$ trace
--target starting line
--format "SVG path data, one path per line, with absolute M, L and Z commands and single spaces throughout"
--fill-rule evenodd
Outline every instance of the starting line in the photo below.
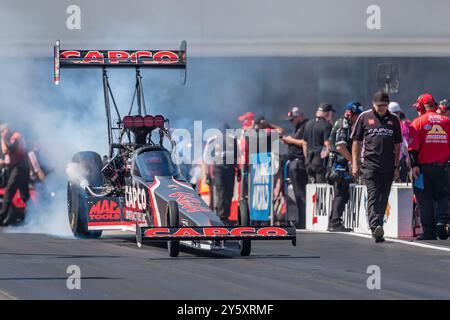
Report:
M 386 241 L 412 246 L 423 248 L 432 249 L 446 252 L 450 252 L 450 247 L 440 246 L 427 244 L 404 240 L 386 238 Z M 362 234 L 351 232 L 335 232 L 321 231 L 309 230 L 297 229 L 296 231 L 299 233 L 320 233 L 327 234 L 325 233 L 334 234 L 338 234 L 358 237 L 372 239 L 371 235 Z M 435 240 L 438 241 L 450 241 L 450 237 L 448 240 Z

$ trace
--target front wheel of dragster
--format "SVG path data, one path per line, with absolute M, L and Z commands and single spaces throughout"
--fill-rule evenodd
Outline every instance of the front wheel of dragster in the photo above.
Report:
M 75 237 L 81 238 L 98 239 L 102 234 L 102 230 L 90 231 L 88 229 L 88 218 L 86 192 L 78 185 L 74 183 L 68 182 L 67 189 L 67 196 L 68 214 L 69 222 L 72 232 Z M 102 167 L 102 161 L 100 155 L 91 151 L 83 151 L 85 152 L 80 152 L 74 155 L 72 161 L 79 164 L 83 169 L 90 186 L 95 187 L 100 187 L 103 183 L 101 171 Z
M 247 201 L 245 199 L 241 199 L 239 203 L 238 212 L 238 220 L 239 226 L 250 226 L 250 214 Z M 251 240 L 245 239 L 239 241 L 240 251 L 240 255 L 243 256 L 249 256 L 251 252 Z
M 179 227 L 179 210 L 178 205 L 176 201 L 171 200 L 168 203 L 166 211 L 167 217 L 167 225 L 170 227 Z M 180 245 L 180 241 L 176 240 L 169 240 L 167 244 L 168 250 L 170 257 L 176 257 L 179 255 Z

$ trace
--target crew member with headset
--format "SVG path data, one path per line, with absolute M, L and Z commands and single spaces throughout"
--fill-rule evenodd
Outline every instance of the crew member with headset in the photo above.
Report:
M 0 126 L 1 144 L 2 153 L 5 155 L 5 159 L 0 160 L 0 166 L 6 167 L 8 176 L 7 180 L 5 193 L 3 198 L 3 202 L 0 211 L 0 224 L 4 224 L 7 222 L 9 210 L 11 206 L 13 198 L 17 191 L 19 190 L 23 201 L 26 202 L 30 197 L 29 189 L 30 171 L 25 145 L 22 135 L 18 132 L 10 129 L 6 123 L 2 123 Z
M 411 159 L 412 173 L 415 180 L 413 187 L 416 198 L 420 209 L 423 232 L 417 239 L 420 240 L 435 240 L 437 235 L 440 239 L 444 240 L 448 238 L 448 224 L 450 220 L 448 201 L 450 190 L 449 182 L 445 167 L 450 158 L 450 122 L 449 118 L 436 112 L 438 107 L 432 95 L 425 93 L 420 96 L 414 106 L 416 107 L 421 116 L 413 120 L 410 130 L 410 135 L 409 154 Z M 436 210 L 435 214 L 435 202 L 437 203 Z
M 400 122 L 399 118 L 388 111 L 389 98 L 388 94 L 382 91 L 379 91 L 374 94 L 372 101 L 372 108 L 360 114 L 353 129 L 351 136 L 353 140 L 352 151 L 352 173 L 356 180 L 360 173 L 360 167 L 359 162 L 361 158 L 361 170 L 363 181 L 367 188 L 367 205 L 369 224 L 375 242 L 384 242 L 384 236 L 383 224 L 392 182 L 399 179 L 400 148 L 402 141 Z
M 344 116 L 337 120 L 334 125 L 330 136 L 331 146 L 331 151 L 328 164 L 327 176 L 327 180 L 329 184 L 333 185 L 334 189 L 334 196 L 331 213 L 329 219 L 328 231 L 335 232 L 350 232 L 352 229 L 344 227 L 342 217 L 345 206 L 349 199 L 350 195 L 349 187 L 353 179 L 349 171 L 349 166 L 351 166 L 352 158 L 351 150 L 352 146 L 352 141 L 350 137 L 352 128 L 358 117 L 364 111 L 360 102 L 349 102 L 345 107 L 345 111 Z

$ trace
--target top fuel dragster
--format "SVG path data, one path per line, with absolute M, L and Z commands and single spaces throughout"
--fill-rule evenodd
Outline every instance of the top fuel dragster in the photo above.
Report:
M 168 140 L 174 150 L 174 143 L 168 128 L 168 121 L 164 116 L 147 114 L 142 85 L 140 70 L 144 68 L 182 69 L 182 82 L 186 82 L 186 42 L 183 42 L 179 50 L 61 50 L 57 40 L 54 50 L 54 84 L 60 84 L 60 68 L 101 68 L 103 72 L 103 85 L 108 134 L 109 154 L 102 159 L 98 153 L 91 151 L 80 152 L 74 155 L 72 160 L 83 173 L 83 178 L 76 181 L 70 180 L 67 187 L 69 221 L 74 235 L 80 237 L 97 238 L 101 236 L 103 230 L 120 230 L 136 232 L 137 243 L 140 247 L 144 239 L 167 241 L 169 254 L 172 258 L 179 255 L 180 243 L 198 248 L 216 248 L 223 245 L 226 240 L 239 240 L 240 255 L 245 256 L 251 254 L 251 240 L 291 240 L 295 246 L 296 236 L 294 227 L 268 227 L 252 226 L 246 199 L 240 200 L 237 226 L 224 226 L 219 218 L 206 204 L 181 174 L 177 165 L 172 161 L 171 152 L 163 146 L 163 142 Z M 108 81 L 107 68 L 120 68 L 134 68 L 136 72 L 136 82 L 133 100 L 128 115 L 121 117 Z M 112 124 L 111 99 L 118 119 L 117 123 Z M 136 99 L 137 113 L 132 115 L 133 103 Z

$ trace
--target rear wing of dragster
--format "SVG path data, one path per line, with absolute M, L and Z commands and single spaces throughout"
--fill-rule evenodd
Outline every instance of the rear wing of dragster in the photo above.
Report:
M 182 41 L 181 45 L 179 50 L 62 50 L 60 47 L 60 40 L 55 42 L 54 51 L 54 82 L 57 86 L 60 81 L 60 69 L 64 68 L 150 68 L 179 69 L 184 70 L 182 77 L 182 83 L 184 84 L 186 80 L 186 64 L 187 50 L 186 41 Z

